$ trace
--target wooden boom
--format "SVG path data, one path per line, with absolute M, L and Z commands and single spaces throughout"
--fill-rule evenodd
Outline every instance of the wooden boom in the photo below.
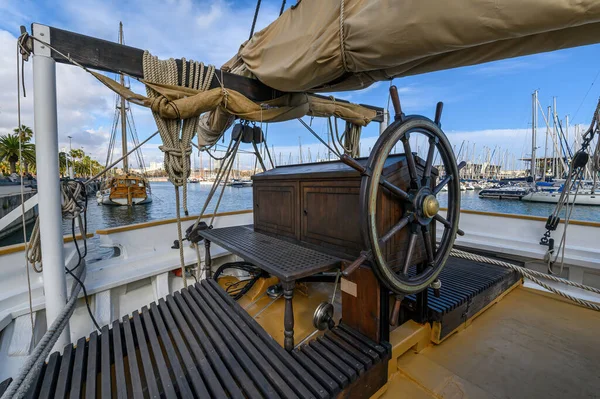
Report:
M 74 61 L 88 68 L 107 72 L 124 73 L 137 78 L 143 78 L 143 67 L 142 63 L 144 50 L 89 36 L 84 35 L 48 26 L 50 33 L 49 43 L 56 51 L 51 49 L 51 56 L 56 62 L 70 64 L 69 60 L 57 52 L 67 55 Z M 214 73 L 221 79 L 224 86 L 241 93 L 253 101 L 264 101 L 280 97 L 286 93 L 274 89 L 265 85 L 258 80 L 217 70 Z M 383 121 L 383 108 L 369 105 L 359 104 L 362 106 L 377 111 L 377 115 L 373 120 L 379 122 Z M 221 86 L 215 78 L 211 83 L 210 89 Z M 177 59 L 178 70 L 182 70 L 182 59 Z M 341 99 L 334 99 L 339 102 L 349 102 Z M 32 33 L 35 28 L 37 24 L 32 24 Z M 328 98 L 324 96 L 316 95 L 317 97 Z

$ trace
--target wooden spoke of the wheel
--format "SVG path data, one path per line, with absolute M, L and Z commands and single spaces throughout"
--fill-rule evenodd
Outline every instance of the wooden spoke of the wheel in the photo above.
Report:
M 451 181 L 454 177 L 451 175 L 447 175 L 434 189 L 433 191 L 434 195 L 437 195 L 442 188 Z M 459 173 L 461 171 L 460 170 L 466 166 L 466 162 L 462 161 L 461 163 L 457 165 L 457 169 Z
M 411 181 L 411 184 L 415 186 L 414 188 L 419 188 L 419 185 L 417 173 L 415 160 L 410 146 L 408 133 L 402 139 L 403 144 L 406 158 L 408 166 L 409 173 Z
M 441 191 L 443 187 L 447 185 L 453 178 L 453 176 L 451 175 L 446 175 L 444 179 L 433 189 L 433 194 L 436 195 Z
M 410 196 L 403 190 L 392 183 L 390 182 L 386 179 L 382 177 L 380 180 L 380 184 L 394 194 L 403 200 L 406 201 L 410 202 L 411 200 Z
M 383 245 L 384 244 L 394 235 L 404 228 L 406 225 L 414 220 L 414 214 L 413 214 L 406 216 L 401 219 L 386 233 L 379 239 L 379 245 Z
M 427 261 L 429 265 L 433 265 L 434 263 L 434 253 L 433 246 L 430 233 L 428 226 L 423 226 L 422 231 L 423 238 L 424 240 L 427 258 Z
M 380 179 L 379 184 L 386 188 L 391 192 L 403 200 L 410 202 L 411 200 L 409 196 L 406 192 L 387 180 L 382 176 Z M 345 154 L 340 157 L 342 162 L 356 170 L 362 174 L 366 174 L 367 172 L 366 168 L 354 159 Z
M 405 260 L 405 262 L 403 270 L 404 275 L 408 275 L 408 270 L 411 263 L 412 257 L 416 243 L 417 235 L 418 235 L 417 231 L 410 234 L 409 242 L 408 246 L 409 245 Z
M 428 182 L 431 176 L 431 172 L 433 164 L 433 160 L 436 146 L 436 139 L 433 138 L 429 140 L 429 144 L 430 144 L 427 156 L 426 164 L 423 176 L 423 180 L 422 184 L 424 185 L 428 185 Z
M 430 139 L 429 144 L 430 144 L 426 162 L 425 170 L 424 175 L 428 177 L 431 173 L 431 171 L 433 163 L 433 159 L 436 146 L 436 140 L 434 139 Z
M 452 227 L 452 223 L 447 220 L 439 214 L 436 214 L 434 217 L 435 220 L 443 224 L 446 229 L 451 229 Z M 458 229 L 457 232 L 458 235 L 463 236 L 464 236 L 465 232 L 460 229 Z

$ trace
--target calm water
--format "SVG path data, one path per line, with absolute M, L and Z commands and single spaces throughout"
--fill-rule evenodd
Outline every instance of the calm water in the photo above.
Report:
M 174 218 L 176 214 L 173 186 L 167 182 L 153 182 L 152 186 L 153 202 L 147 205 L 128 208 L 124 207 L 102 206 L 96 204 L 95 198 L 89 197 L 88 216 L 88 231 L 93 232 L 99 229 L 108 228 L 168 218 Z M 476 191 L 462 192 L 461 208 L 464 209 L 503 213 L 531 215 L 545 217 L 551 213 L 554 207 L 550 204 L 524 202 L 511 200 L 480 199 Z M 221 212 L 227 211 L 252 209 L 252 188 L 240 188 L 226 187 L 224 195 L 219 208 Z M 188 208 L 191 215 L 199 214 L 211 186 L 206 184 L 188 184 Z M 572 219 L 594 221 L 600 222 L 600 207 L 579 206 L 574 209 Z M 111 255 L 110 251 L 98 247 L 99 238 L 96 236 L 90 240 L 88 261 L 92 261 L 107 257 Z M 0 242 L 0 246 L 22 242 L 22 232 L 18 232 Z M 442 206 L 446 206 L 446 193 L 440 193 L 440 202 Z M 65 234 L 70 234 L 71 228 L 70 223 L 65 223 L 64 230 Z M 208 209 L 209 213 L 214 209 L 214 205 Z M 168 240 L 172 240 L 176 237 L 169 237 Z M 213 204 L 217 201 L 214 197 Z

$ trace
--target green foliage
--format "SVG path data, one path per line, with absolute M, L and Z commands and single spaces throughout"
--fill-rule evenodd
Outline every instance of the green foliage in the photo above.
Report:
M 22 141 L 26 143 L 30 142 L 34 134 L 31 128 L 25 125 L 21 125 L 21 127 L 16 127 L 18 128 L 13 129 L 14 134 L 16 135 L 20 135 Z
M 83 150 L 81 149 L 72 149 L 71 148 L 70 153 L 71 158 L 78 159 L 82 159 L 84 156 L 85 155 Z
M 0 136 L 0 162 L 5 161 L 9 163 L 9 173 L 16 173 L 17 169 L 17 164 L 19 161 L 19 136 L 16 134 L 10 134 L 6 135 Z M 21 145 L 21 150 L 24 163 L 35 164 L 35 145 L 28 142 L 23 142 Z

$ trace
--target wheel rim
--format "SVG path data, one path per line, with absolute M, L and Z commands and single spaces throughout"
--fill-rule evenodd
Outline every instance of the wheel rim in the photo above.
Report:
M 391 124 L 380 137 L 373 148 L 367 163 L 368 174 L 364 174 L 361 183 L 360 199 L 362 234 L 365 245 L 371 249 L 371 258 L 377 277 L 392 291 L 399 294 L 410 294 L 422 291 L 434 281 L 441 271 L 448 257 L 457 233 L 460 205 L 459 173 L 452 149 L 445 135 L 437 124 L 427 118 L 420 116 L 408 116 Z M 403 143 L 411 181 L 409 190 L 403 192 L 382 183 L 382 176 L 385 163 L 392 149 L 399 142 Z M 400 220 L 386 233 L 380 236 L 377 227 L 377 200 L 381 185 L 385 186 L 391 194 L 407 204 Z M 388 265 L 381 247 L 394 235 L 404 229 L 410 229 L 407 256 L 402 273 L 397 273 Z M 423 176 L 419 177 L 417 171 L 409 140 L 410 133 L 419 133 L 429 138 L 429 148 Z M 407 271 L 419 236 L 423 242 L 428 257 L 424 268 L 414 276 L 409 277 Z M 433 188 L 429 188 L 435 148 L 438 151 L 447 176 Z M 439 206 L 437 195 L 445 185 L 448 185 L 448 208 L 446 218 L 438 214 Z M 440 222 L 445 226 L 437 248 L 431 237 L 432 220 Z

